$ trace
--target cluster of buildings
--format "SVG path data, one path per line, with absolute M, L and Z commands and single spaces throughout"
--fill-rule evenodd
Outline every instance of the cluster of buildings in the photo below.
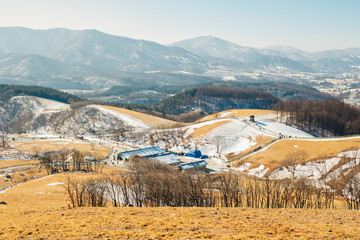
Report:
M 194 170 L 202 170 L 206 169 L 207 163 L 204 159 L 206 156 L 201 154 L 200 150 L 194 150 L 188 153 L 186 157 L 181 158 L 174 153 L 170 152 L 165 152 L 165 150 L 157 146 L 152 147 L 144 148 L 128 151 L 120 152 L 118 155 L 118 160 L 127 161 L 131 159 L 132 157 L 137 156 L 142 157 L 168 165 L 178 169 L 179 171 Z

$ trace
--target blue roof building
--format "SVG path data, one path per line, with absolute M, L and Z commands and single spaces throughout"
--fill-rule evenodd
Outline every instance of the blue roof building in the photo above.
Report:
M 190 152 L 186 154 L 186 156 L 196 158 L 200 158 L 202 155 L 201 151 L 199 150 L 191 150 Z
M 118 159 L 121 160 L 128 160 L 132 157 L 135 156 L 146 157 L 153 156 L 161 154 L 164 154 L 165 152 L 163 149 L 158 146 L 154 146 L 156 147 L 151 147 L 139 149 L 129 151 L 121 152 L 118 155 Z
M 201 170 L 206 168 L 207 164 L 208 163 L 204 160 L 201 160 L 197 161 L 188 163 L 180 164 L 178 167 L 180 171 L 193 170 Z

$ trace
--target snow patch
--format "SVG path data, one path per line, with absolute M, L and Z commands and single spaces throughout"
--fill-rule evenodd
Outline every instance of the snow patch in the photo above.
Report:
M 241 165 L 237 168 L 235 169 L 237 170 L 242 171 L 245 172 L 243 171 L 248 171 L 248 170 L 251 165 L 251 163 L 245 163 Z
M 48 186 L 52 186 L 65 184 L 62 182 L 54 182 L 56 183 L 52 183 L 48 184 Z
M 261 178 L 266 174 L 269 169 L 270 168 L 266 168 L 265 170 L 264 164 L 263 166 L 262 164 L 256 168 L 248 170 L 248 175 L 251 175 Z

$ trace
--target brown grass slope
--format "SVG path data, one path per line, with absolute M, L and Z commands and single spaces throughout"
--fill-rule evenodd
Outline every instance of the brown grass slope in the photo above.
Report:
M 325 238 L 336 239 L 358 239 L 360 235 L 360 216 L 359 212 L 344 210 L 316 210 L 229 208 L 172 208 L 168 207 L 162 208 L 115 208 L 111 207 L 101 208 L 85 208 L 69 209 L 66 195 L 62 183 L 66 181 L 67 174 L 52 175 L 41 179 L 29 181 L 0 194 L 0 201 L 5 201 L 9 205 L 0 205 L 0 239 L 16 239 L 20 238 L 33 239 L 90 239 L 94 238 L 105 239 L 204 239 L 295 239 L 321 239 Z M 80 178 L 93 177 L 97 174 L 76 173 L 71 175 Z M 105 171 L 112 171 L 109 166 Z
M 328 140 L 324 139 L 320 140 L 305 140 L 285 139 L 277 141 L 265 150 L 257 153 L 246 158 L 241 161 L 234 163 L 234 166 L 238 166 L 245 162 L 251 163 L 255 166 L 262 164 L 266 167 L 268 167 L 272 170 L 276 168 L 281 166 L 283 161 L 288 154 L 292 152 L 301 150 L 305 151 L 308 155 L 306 160 L 307 162 L 311 161 L 324 160 L 336 157 L 339 153 L 350 150 L 355 150 L 360 149 L 360 137 L 353 137 L 355 138 L 339 139 L 338 140 L 332 139 Z
M 126 109 L 103 105 L 100 106 L 108 109 L 123 114 L 124 114 L 139 120 L 153 127 L 155 127 L 168 128 L 174 126 L 179 126 L 180 123 L 166 119 L 146 114 Z
M 31 153 L 40 152 L 44 152 L 64 150 L 66 149 L 69 150 L 74 149 L 79 151 L 85 154 L 90 154 L 98 159 L 102 159 L 109 155 L 111 151 L 110 147 L 101 146 L 89 143 L 66 140 L 35 140 L 33 141 L 25 141 L 11 142 L 11 146 L 16 149 L 22 152 L 33 152 Z

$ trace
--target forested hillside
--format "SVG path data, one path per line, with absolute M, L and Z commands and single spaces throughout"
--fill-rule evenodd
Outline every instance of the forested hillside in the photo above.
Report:
M 281 101 L 276 106 L 277 110 L 279 110 L 280 118 L 290 125 L 294 125 L 301 129 L 318 136 L 338 136 L 360 134 L 360 109 L 345 103 L 340 100 L 325 100 L 319 101 L 304 99 L 297 99 L 299 100 L 287 101 Z
M 226 87 L 202 86 L 185 91 L 162 101 L 154 106 L 154 109 L 159 112 L 174 114 L 179 114 L 192 111 L 201 111 L 205 112 L 222 111 L 226 109 L 239 109 L 243 108 L 260 109 L 271 109 L 279 100 L 279 99 L 266 92 L 256 90 L 236 88 Z
M 334 97 L 329 94 L 321 92 L 314 88 L 310 86 L 302 85 L 293 83 L 285 82 L 248 82 L 226 81 L 215 83 L 214 82 L 214 86 L 231 87 L 236 87 L 246 89 L 255 89 L 267 92 L 281 99 L 286 100 L 294 100 L 299 98 L 314 99 L 319 99 L 317 100 L 326 99 L 333 99 Z
M 71 94 L 59 91 L 52 88 L 43 87 L 35 86 L 11 85 L 4 84 L 0 84 L 0 100 L 1 102 L 5 102 L 12 98 L 13 96 L 22 95 L 26 95 L 39 97 L 46 98 L 54 100 L 65 103 L 70 103 L 74 102 L 81 101 L 81 98 L 78 97 Z

